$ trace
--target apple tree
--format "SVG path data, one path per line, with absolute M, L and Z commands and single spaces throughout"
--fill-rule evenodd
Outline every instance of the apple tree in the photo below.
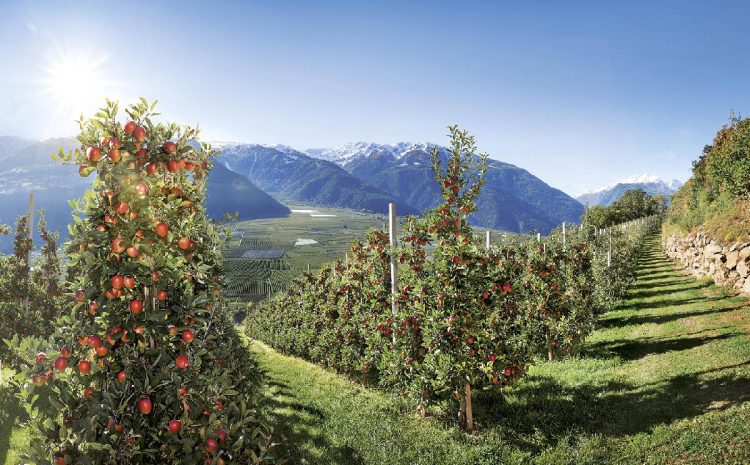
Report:
M 71 312 L 58 322 L 55 348 L 28 361 L 27 379 L 34 380 L 25 390 L 34 424 L 45 440 L 30 449 L 28 458 L 32 463 L 83 464 L 119 464 L 258 463 L 269 459 L 270 430 L 260 419 L 255 403 L 259 386 L 257 369 L 234 329 L 221 294 L 221 247 L 224 230 L 207 219 L 205 208 L 206 178 L 216 152 L 199 140 L 196 128 L 155 122 L 154 106 L 144 100 L 126 109 L 127 121 L 118 120 L 118 105 L 110 101 L 93 118 L 80 121 L 79 150 L 57 154 L 62 161 L 78 163 L 81 176 L 97 173 L 91 189 L 77 206 L 67 251 L 69 258 L 67 285 Z

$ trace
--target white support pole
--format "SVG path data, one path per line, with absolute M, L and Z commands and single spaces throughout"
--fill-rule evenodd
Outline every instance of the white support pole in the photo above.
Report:
M 397 262 L 395 258 L 395 250 L 397 245 L 396 238 L 397 231 L 396 230 L 397 225 L 396 204 L 394 203 L 389 203 L 389 240 L 391 249 L 390 258 L 391 288 L 391 304 L 393 324 L 392 326 L 395 325 L 395 318 L 398 312 L 397 291 L 398 285 Z M 392 329 L 392 342 L 395 343 L 396 339 L 396 332 Z
M 491 242 L 491 231 L 487 230 L 485 236 L 485 246 L 488 250 L 490 248 Z
M 33 245 L 33 240 L 34 206 L 35 201 L 33 192 L 29 192 L 28 211 L 28 220 L 27 224 L 29 237 Z M 28 321 L 30 302 L 28 292 L 24 298 L 24 319 Z M 31 250 L 29 250 L 26 259 L 26 263 L 30 271 L 31 265 Z
M 541 234 L 539 233 L 537 233 L 537 242 L 540 243 L 541 243 Z
M 566 224 L 564 221 L 562 224 L 562 242 L 563 252 L 567 251 L 566 250 Z
M 612 250 L 612 240 L 611 231 L 610 229 L 609 238 L 609 247 L 607 257 L 607 266 L 609 267 L 611 266 Z

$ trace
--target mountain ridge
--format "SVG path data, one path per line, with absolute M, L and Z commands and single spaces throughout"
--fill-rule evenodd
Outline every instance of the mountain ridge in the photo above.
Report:
M 582 204 L 562 191 L 548 185 L 524 169 L 495 159 L 489 159 L 485 187 L 477 200 L 478 210 L 471 218 L 475 225 L 519 232 L 537 231 L 547 233 L 563 222 L 578 222 L 584 211 Z M 440 193 L 432 172 L 431 155 L 433 148 L 437 147 L 443 159 L 448 157 L 448 148 L 427 142 L 402 142 L 394 144 L 383 144 L 363 142 L 355 142 L 331 148 L 306 149 L 307 154 L 334 162 L 349 172 L 371 184 L 379 187 L 421 211 L 436 206 L 440 201 Z
M 613 184 L 578 195 L 576 199 L 585 205 L 593 206 L 596 205 L 609 206 L 618 200 L 628 190 L 637 189 L 641 189 L 645 191 L 650 195 L 664 195 L 668 201 L 673 193 L 683 184 L 675 178 L 669 182 L 648 173 L 630 177 Z

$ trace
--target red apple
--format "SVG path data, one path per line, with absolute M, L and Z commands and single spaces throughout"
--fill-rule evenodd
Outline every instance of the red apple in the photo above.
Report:
M 54 362 L 54 366 L 57 371 L 64 371 L 67 367 L 67 361 L 65 357 L 59 356 L 61 357 L 56 358 Z
M 182 333 L 182 340 L 186 343 L 191 343 L 195 338 L 193 331 L 189 329 L 185 329 Z
M 175 434 L 180 432 L 182 428 L 181 422 L 178 420 L 170 420 L 168 426 L 168 428 L 171 433 L 175 433 Z
M 70 355 L 70 351 L 67 345 L 63 345 L 60 350 L 61 356 L 65 358 L 68 358 Z
M 78 289 L 75 294 L 75 298 L 78 303 L 83 302 L 85 299 L 85 291 L 82 289 Z
M 130 309 L 132 313 L 137 314 L 141 313 L 143 310 L 143 302 L 140 300 L 132 300 L 129 304 Z
M 146 170 L 149 175 L 152 175 L 156 173 L 158 169 L 158 165 L 155 163 L 150 163 L 146 166 Z
M 135 283 L 134 279 L 130 276 L 125 276 L 123 279 L 123 286 L 128 289 L 132 289 L 135 287 Z
M 116 212 L 121 215 L 126 215 L 129 211 L 129 205 L 125 202 L 120 202 L 116 207 Z
M 178 356 L 175 361 L 175 365 L 180 369 L 186 369 L 189 367 L 190 363 L 189 358 L 188 356 L 183 354 Z
M 123 383 L 128 379 L 128 375 L 123 371 L 121 371 L 117 373 L 116 378 L 119 383 Z
M 100 346 L 95 349 L 96 353 L 99 357 L 106 357 L 109 351 L 107 347 L 103 345 Z
M 138 401 L 138 408 L 141 414 L 146 415 L 150 414 L 152 410 L 152 402 L 150 398 L 148 397 L 144 397 Z
M 95 147 L 88 147 L 86 153 L 87 160 L 92 163 L 94 163 L 101 159 L 101 150 Z
M 168 292 L 164 290 L 160 290 L 162 291 L 158 291 L 157 295 L 157 299 L 161 301 L 163 301 L 167 300 L 168 296 Z
M 129 121 L 124 125 L 123 130 L 127 135 L 132 135 L 137 126 L 137 123 L 133 121 Z
M 189 249 L 191 245 L 191 241 L 189 238 L 185 237 L 181 237 L 178 241 L 178 247 L 183 250 L 187 250 Z
M 147 134 L 145 128 L 141 127 L 143 126 L 137 126 L 133 131 L 132 135 L 134 139 L 138 142 L 142 142 L 146 138 Z
M 161 222 L 156 225 L 155 231 L 157 235 L 161 238 L 165 238 L 167 236 L 168 232 L 168 225 L 165 223 Z
M 141 182 L 141 183 L 136 184 L 134 189 L 137 196 L 141 197 L 142 198 L 146 196 L 148 192 L 148 185 L 145 183 Z
M 212 453 L 216 451 L 218 448 L 218 443 L 215 439 L 211 438 L 208 438 L 206 442 L 206 447 L 207 451 Z
M 113 252 L 118 254 L 124 252 L 125 250 L 125 244 L 124 246 L 125 241 L 124 238 L 120 237 L 116 237 L 112 242 L 112 248 Z
M 40 352 L 36 355 L 35 360 L 35 365 L 39 366 L 42 362 L 42 361 L 46 359 L 46 355 L 44 352 Z
M 141 149 L 137 151 L 136 154 L 138 157 L 143 158 L 147 157 L 148 152 L 144 149 Z
M 81 164 L 79 167 L 79 175 L 82 177 L 88 177 L 90 174 L 89 168 L 87 164 Z
M 162 149 L 165 153 L 169 154 L 173 154 L 177 152 L 177 146 L 175 142 L 171 141 L 167 141 L 162 145 Z
M 124 278 L 120 275 L 115 275 L 111 277 L 111 285 L 113 289 L 120 289 L 124 284 Z
M 152 271 L 151 276 L 153 282 L 155 283 L 159 281 L 160 277 L 159 272 L 157 271 Z
M 127 247 L 126 252 L 126 253 L 129 257 L 133 258 L 137 257 L 139 253 L 138 248 L 135 248 L 137 247 L 130 245 L 132 246 Z
M 167 166 L 168 171 L 173 173 L 179 171 L 179 164 L 177 160 L 172 159 L 168 161 Z
M 101 347 L 103 343 L 100 337 L 96 335 L 89 335 L 87 339 L 87 344 L 93 348 L 96 349 L 99 347 Z
M 79 371 L 83 374 L 87 374 L 90 372 L 91 368 L 91 364 L 89 361 L 85 360 L 81 360 L 78 364 Z
M 117 138 L 112 138 L 110 144 L 111 147 L 115 149 L 119 149 L 123 146 L 122 145 L 121 141 Z
M 121 159 L 121 152 L 119 149 L 115 148 L 111 148 L 109 152 L 108 151 L 108 155 L 110 159 L 113 163 L 119 163 Z
M 228 434 L 226 430 L 222 429 L 218 429 L 216 432 L 216 434 L 220 442 L 220 443 L 224 443 L 226 441 L 227 437 Z

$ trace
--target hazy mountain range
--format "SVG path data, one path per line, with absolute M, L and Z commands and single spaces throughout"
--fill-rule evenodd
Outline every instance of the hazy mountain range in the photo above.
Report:
M 17 217 L 26 213 L 30 191 L 35 193 L 35 209 L 43 208 L 50 229 L 60 232 L 62 237 L 67 237 L 67 226 L 71 221 L 71 210 L 69 200 L 81 198 L 86 189 L 90 187 L 93 177 L 81 178 L 76 165 L 62 165 L 50 157 L 60 147 L 67 151 L 78 147 L 79 143 L 73 138 L 50 139 L 40 142 L 26 141 L 16 138 L 2 137 L 0 141 L 0 223 L 14 225 Z M 291 212 L 288 208 L 255 185 L 245 177 L 229 170 L 217 163 L 208 179 L 207 187 L 208 191 L 207 209 L 210 216 L 220 220 L 226 212 L 239 214 L 242 219 L 267 218 L 284 216 Z M 7 251 L 12 244 L 12 239 L 0 237 L 0 249 Z
M 626 191 L 634 189 L 642 189 L 650 195 L 654 195 L 661 194 L 665 196 L 668 202 L 673 193 L 682 186 L 682 182 L 676 179 L 669 181 L 665 181 L 655 176 L 647 174 L 644 174 L 626 179 L 605 187 L 579 195 L 575 198 L 584 205 L 599 205 L 608 206 L 619 200 Z
M 240 143 L 215 143 L 215 147 L 222 152 L 209 177 L 207 207 L 211 217 L 222 218 L 225 212 L 238 213 L 242 220 L 286 216 L 290 210 L 282 203 L 291 203 L 346 208 L 377 213 L 387 212 L 389 202 L 397 202 L 399 215 L 416 214 L 440 203 L 440 193 L 431 170 L 430 143 L 402 143 L 391 145 L 368 143 L 355 143 L 333 148 L 297 150 L 283 145 L 272 146 Z M 0 223 L 13 224 L 16 217 L 25 213 L 29 191 L 35 191 L 37 208 L 44 208 L 51 228 L 66 234 L 70 216 L 69 199 L 79 198 L 90 185 L 91 178 L 80 178 L 76 166 L 62 166 L 49 157 L 59 146 L 69 151 L 79 145 L 74 138 L 51 139 L 39 142 L 12 137 L 0 137 Z M 564 221 L 577 222 L 583 213 L 583 204 L 561 191 L 551 187 L 522 168 L 491 159 L 485 185 L 478 201 L 479 212 L 471 218 L 476 225 L 518 232 L 538 231 L 546 233 Z M 445 148 L 438 147 L 442 157 L 448 156 Z M 2 246 L 7 250 L 7 239 Z

